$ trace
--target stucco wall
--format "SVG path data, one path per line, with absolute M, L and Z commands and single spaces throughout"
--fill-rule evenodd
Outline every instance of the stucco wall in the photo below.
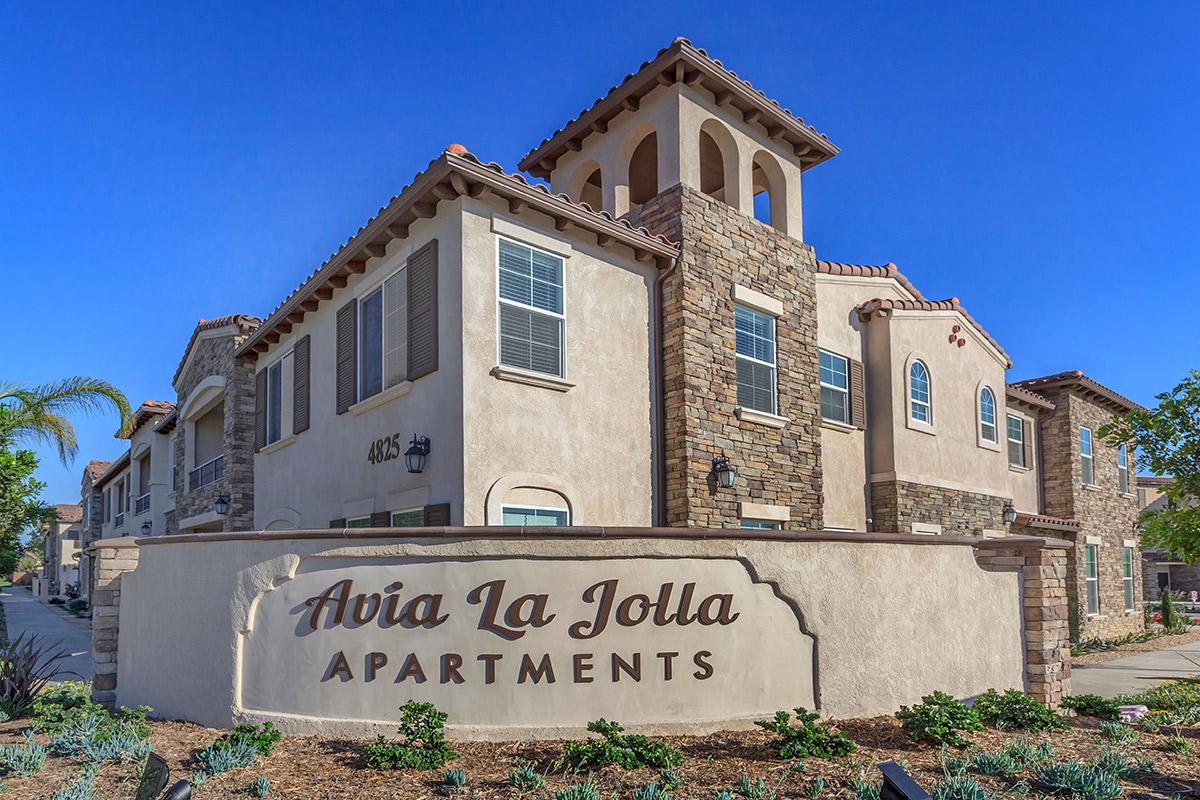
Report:
M 1009 464 L 1009 483 L 1014 508 L 1019 512 L 1035 514 L 1041 513 L 1042 508 L 1040 492 L 1040 474 L 1038 453 L 1041 449 L 1039 419 L 1037 414 L 1024 408 L 1010 405 L 1006 410 L 1005 425 L 1007 425 L 1007 415 L 1017 416 L 1027 423 L 1032 438 L 1031 447 L 1034 462 L 1023 467 Z M 1004 426 L 1001 430 L 1001 442 L 1007 459 L 1007 432 Z
M 1020 688 L 1024 678 L 1021 574 L 983 571 L 963 539 L 841 540 L 829 536 L 793 541 L 682 538 L 680 530 L 644 538 L 580 536 L 577 529 L 569 539 L 501 539 L 502 530 L 484 529 L 469 538 L 299 537 L 290 534 L 155 540 L 141 547 L 137 568 L 121 577 L 117 702 L 126 705 L 150 704 L 160 716 L 225 727 L 241 719 L 275 719 L 286 731 L 361 734 L 393 728 L 397 710 L 381 707 L 356 717 L 355 681 L 323 680 L 331 666 L 329 655 L 279 671 L 276 696 L 261 674 L 261 648 L 307 646 L 304 636 L 365 636 L 391 650 L 389 681 L 402 660 L 430 630 L 359 627 L 359 633 L 336 630 L 327 613 L 317 631 L 306 630 L 302 617 L 313 604 L 294 601 L 312 591 L 298 582 L 323 571 L 332 579 L 410 575 L 419 566 L 425 577 L 402 588 L 404 594 L 445 590 L 453 598 L 455 577 L 485 561 L 501 570 L 511 559 L 515 581 L 509 593 L 545 592 L 556 602 L 579 595 L 581 579 L 619 577 L 641 591 L 657 591 L 663 574 L 673 576 L 676 592 L 690 576 L 699 574 L 697 597 L 711 579 L 732 587 L 735 612 L 749 593 L 757 598 L 747 611 L 747 623 L 770 617 L 768 645 L 759 640 L 756 626 L 711 629 L 691 644 L 713 640 L 714 682 L 686 680 L 651 686 L 667 694 L 649 701 L 644 686 L 618 691 L 606 680 L 587 685 L 579 709 L 608 704 L 610 716 L 653 730 L 695 730 L 725 727 L 811 697 L 825 715 L 842 718 L 887 713 L 937 688 L 965 698 L 989 688 Z M 564 706 L 512 701 L 511 679 L 491 686 L 474 679 L 451 686 L 410 681 L 388 697 L 398 707 L 411 693 L 454 709 L 449 722 L 455 735 L 486 738 L 577 733 L 589 718 L 564 716 Z M 614 643 L 655 653 L 672 640 L 668 631 L 632 637 L 616 627 L 586 643 L 551 639 L 550 652 L 568 663 L 577 650 L 607 654 Z M 786 665 L 787 682 L 762 684 L 762 695 L 739 693 L 736 703 L 719 690 L 720 676 L 761 669 L 765 663 L 773 676 Z M 465 656 L 486 650 L 495 637 L 471 627 L 438 642 L 440 649 Z M 238 696 L 252 682 L 256 713 L 247 713 Z M 307 708 L 305 716 L 268 714 L 275 697 L 280 708 Z M 494 722 L 497 702 L 507 711 L 502 724 Z M 637 584 L 640 569 L 653 587 Z M 291 582 L 302 589 L 295 598 L 288 594 Z M 563 569 L 528 571 L 550 563 Z M 285 627 L 277 617 L 295 615 Z M 359 658 L 351 668 L 361 676 Z M 662 715 L 663 701 L 674 710 Z

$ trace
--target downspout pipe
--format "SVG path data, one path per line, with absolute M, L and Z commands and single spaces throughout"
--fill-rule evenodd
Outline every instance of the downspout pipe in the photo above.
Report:
M 655 421 L 655 466 L 656 493 L 653 510 L 654 524 L 657 527 L 666 527 L 667 512 L 666 501 L 667 494 L 666 487 L 667 476 L 666 453 L 667 446 L 665 382 L 665 362 L 663 284 L 677 269 L 681 255 L 671 259 L 667 267 L 656 278 L 652 287 L 652 302 L 654 317 L 655 352 L 654 357 L 654 392 L 656 400 Z

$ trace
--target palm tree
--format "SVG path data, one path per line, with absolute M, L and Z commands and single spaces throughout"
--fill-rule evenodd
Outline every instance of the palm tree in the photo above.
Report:
M 121 419 L 118 435 L 127 435 L 132 423 L 132 416 L 128 400 L 122 392 L 109 382 L 84 376 L 75 376 L 58 382 L 27 388 L 14 383 L 0 383 L 0 445 L 11 443 L 51 444 L 57 447 L 62 464 L 69 465 L 78 453 L 75 429 L 67 415 L 74 412 L 87 414 L 115 410 Z

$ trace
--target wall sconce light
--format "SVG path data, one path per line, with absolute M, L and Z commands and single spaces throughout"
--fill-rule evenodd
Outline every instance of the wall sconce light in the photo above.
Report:
M 716 477 L 718 485 L 722 488 L 728 489 L 733 487 L 737 476 L 736 470 L 731 464 L 728 458 L 724 456 L 713 458 L 712 465 L 712 470 Z
M 1017 513 L 1014 507 L 1010 504 L 1006 504 L 1003 509 L 1003 519 L 1006 525 L 1011 525 L 1015 523 L 1017 518 Z
M 414 434 L 409 447 L 404 454 L 408 473 L 418 474 L 423 472 L 427 456 L 431 449 L 431 442 L 428 436 L 419 436 Z
M 227 494 L 220 494 L 214 503 L 214 509 L 217 514 L 224 517 L 229 511 L 230 499 Z
M 149 536 L 152 530 L 152 523 L 149 519 L 142 524 L 141 528 L 141 532 L 143 536 Z

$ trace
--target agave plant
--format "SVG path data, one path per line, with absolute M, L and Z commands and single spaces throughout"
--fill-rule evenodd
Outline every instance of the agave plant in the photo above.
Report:
M 59 648 L 61 641 L 49 644 L 38 634 L 27 635 L 23 632 L 10 642 L 0 645 L 0 706 L 12 717 L 19 717 L 27 711 L 38 694 L 53 680 L 61 676 L 74 673 L 64 669 L 60 662 L 69 656 L 68 652 Z

